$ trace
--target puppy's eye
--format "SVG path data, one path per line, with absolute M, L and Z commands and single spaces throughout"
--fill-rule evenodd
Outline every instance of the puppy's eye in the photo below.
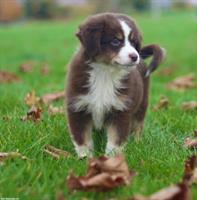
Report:
M 111 45 L 115 47 L 119 47 L 121 45 L 121 41 L 118 39 L 117 38 L 113 39 L 110 43 Z

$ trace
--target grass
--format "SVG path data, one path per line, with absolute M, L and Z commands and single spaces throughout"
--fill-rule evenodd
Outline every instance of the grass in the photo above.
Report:
M 157 72 L 152 77 L 150 104 L 147 115 L 145 127 L 141 141 L 137 143 L 130 137 L 125 153 L 126 158 L 130 168 L 135 169 L 138 173 L 131 186 L 121 187 L 110 192 L 105 193 L 87 192 L 78 192 L 70 193 L 67 189 L 65 182 L 69 171 L 73 170 L 76 174 L 81 175 L 85 173 L 86 169 L 86 160 L 78 160 L 74 158 L 55 160 L 49 156 L 43 153 L 43 148 L 47 143 L 68 151 L 74 154 L 74 149 L 69 136 L 65 116 L 60 115 L 52 116 L 45 114 L 42 122 L 38 123 L 26 122 L 20 121 L 20 117 L 26 113 L 27 109 L 23 100 L 25 95 L 34 88 L 39 96 L 48 92 L 63 90 L 65 86 L 66 65 L 75 51 L 78 44 L 78 42 L 74 35 L 81 20 L 76 19 L 65 22 L 30 22 L 22 24 L 4 26 L 0 27 L 0 69 L 8 70 L 14 72 L 21 77 L 22 82 L 11 84 L 0 84 L 0 151 L 15 151 L 17 150 L 32 160 L 28 162 L 18 159 L 6 162 L 4 166 L 0 166 L 0 197 L 18 197 L 21 199 L 55 199 L 59 193 L 63 192 L 68 199 L 81 199 L 85 197 L 89 199 L 105 199 L 114 198 L 125 199 L 137 193 L 147 195 L 171 184 L 180 181 L 182 176 L 183 171 L 184 161 L 191 152 L 182 147 L 185 137 L 192 135 L 197 126 L 196 112 L 183 112 L 180 108 L 180 104 L 185 101 L 196 99 L 197 95 L 196 90 L 192 89 L 181 93 L 167 90 L 165 85 L 176 76 L 197 72 L 196 60 L 197 44 L 197 39 L 196 35 L 197 31 L 196 21 L 188 14 L 172 14 L 172 13 L 156 19 L 149 16 L 137 16 L 135 17 L 144 35 L 144 44 L 158 43 L 165 47 L 168 53 L 167 59 Z M 48 62 L 51 68 L 51 73 L 48 75 L 40 75 L 38 67 L 33 73 L 27 74 L 19 72 L 19 65 L 28 59 L 43 62 Z M 171 104 L 168 110 L 162 110 L 154 113 L 151 108 L 158 100 L 161 95 L 167 96 L 170 100 Z M 174 73 L 169 76 L 163 76 L 158 73 L 162 68 L 176 66 Z M 193 199 L 197 199 L 197 187 L 192 187 Z M 9 120 L 4 120 L 5 115 L 12 118 Z

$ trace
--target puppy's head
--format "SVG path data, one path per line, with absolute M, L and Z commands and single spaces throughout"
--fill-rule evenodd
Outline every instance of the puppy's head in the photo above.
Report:
M 93 16 L 88 19 L 84 24 L 80 26 L 79 31 L 76 35 L 79 39 L 84 49 L 86 54 L 91 61 L 98 62 L 102 62 L 106 64 L 130 67 L 138 64 L 140 60 L 139 52 L 141 45 L 141 35 L 134 21 L 128 17 L 123 15 L 117 14 L 105 13 L 107 14 L 102 14 Z

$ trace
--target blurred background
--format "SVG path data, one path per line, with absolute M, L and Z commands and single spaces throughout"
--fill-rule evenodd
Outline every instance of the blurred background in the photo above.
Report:
M 38 19 L 61 19 L 68 18 L 76 16 L 85 15 L 106 11 L 122 12 L 126 13 L 137 12 L 150 12 L 154 15 L 158 15 L 162 13 L 177 10 L 184 10 L 193 11 L 197 16 L 197 0 L 0 0 L 0 22 L 5 23 L 14 22 L 19 20 Z

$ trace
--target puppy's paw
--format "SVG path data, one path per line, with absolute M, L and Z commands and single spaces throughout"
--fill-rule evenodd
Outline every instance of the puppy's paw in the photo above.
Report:
M 93 156 L 93 152 L 92 148 L 88 147 L 90 146 L 84 145 L 75 145 L 75 149 L 77 154 L 80 159 L 82 159 L 88 157 L 92 157 Z
M 123 152 L 124 146 L 122 145 L 123 146 L 119 146 L 108 143 L 106 148 L 105 155 L 110 156 L 110 157 L 121 153 Z

